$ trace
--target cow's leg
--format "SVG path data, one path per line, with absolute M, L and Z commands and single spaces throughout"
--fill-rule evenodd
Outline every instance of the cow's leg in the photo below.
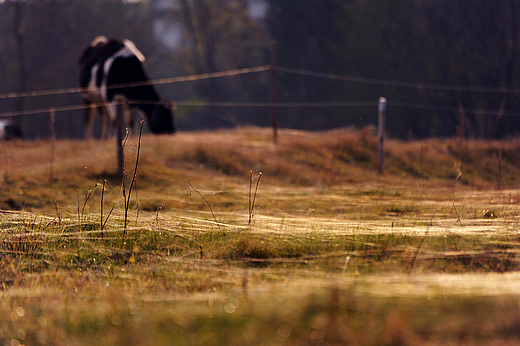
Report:
M 100 108 L 99 106 L 99 114 L 101 122 L 102 127 L 102 131 L 101 136 L 104 139 L 110 138 L 108 137 L 111 136 L 111 126 L 110 119 L 105 106 L 101 106 Z
M 131 135 L 134 129 L 135 119 L 135 110 L 131 108 L 127 107 L 126 107 L 125 111 L 126 119 L 125 124 L 126 122 L 126 126 L 128 129 L 129 135 Z
M 107 110 L 108 118 L 110 118 L 110 122 L 112 125 L 112 127 L 117 136 L 118 131 L 123 131 L 126 126 L 126 117 L 125 113 L 127 108 L 124 101 L 125 101 L 124 97 L 120 95 L 116 95 L 113 101 L 106 106 Z
M 89 140 L 92 138 L 92 132 L 96 109 L 95 105 L 92 104 L 88 102 L 85 102 L 84 124 L 85 129 L 85 138 Z

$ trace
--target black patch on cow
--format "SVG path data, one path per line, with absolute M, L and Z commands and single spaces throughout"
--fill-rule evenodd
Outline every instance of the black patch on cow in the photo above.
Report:
M 107 42 L 100 42 L 94 47 L 90 46 L 84 51 L 80 59 L 80 66 L 82 66 L 82 72 L 80 78 L 80 87 L 87 87 L 90 80 L 90 74 L 93 66 L 99 63 L 99 68 L 96 77 L 96 86 L 100 87 L 104 73 L 103 68 L 104 62 L 118 51 L 124 48 L 124 44 L 118 40 L 112 39 Z

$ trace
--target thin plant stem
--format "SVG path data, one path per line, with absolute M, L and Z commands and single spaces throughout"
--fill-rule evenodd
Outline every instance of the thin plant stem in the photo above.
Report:
M 140 204 L 141 203 L 137 202 L 136 207 L 136 226 L 138 225 L 138 221 L 140 210 Z
M 255 188 L 255 192 L 254 193 L 253 198 L 250 209 L 249 224 L 251 224 L 251 221 L 254 215 L 253 212 L 256 198 L 257 194 L 258 187 L 262 176 L 262 172 L 257 172 L 259 173 L 257 181 Z
M 106 222 L 107 224 L 109 218 L 113 211 L 115 207 L 115 204 L 111 209 L 106 218 L 104 223 L 102 225 L 102 229 L 105 229 L 106 225 Z
M 252 213 L 251 206 L 251 202 L 252 186 L 253 176 L 253 172 L 251 169 L 250 174 L 250 180 L 248 198 L 248 224 L 251 224 Z
M 130 200 L 132 189 L 135 183 L 137 176 L 137 172 L 140 152 L 142 132 L 144 121 L 145 120 L 141 120 L 140 123 L 140 128 L 138 140 L 138 145 L 135 165 L 134 170 L 129 188 L 128 192 L 128 196 L 126 196 L 125 189 L 123 185 L 123 190 L 125 201 L 125 207 L 124 228 L 124 234 L 126 234 L 126 230 L 128 218 L 128 212 Z M 123 180 L 124 182 L 124 177 Z
M 124 151 L 125 151 L 126 143 L 128 139 L 129 132 L 127 128 L 126 130 L 125 136 L 123 139 L 120 144 L 123 152 L 122 158 L 122 162 L 121 177 L 122 181 L 121 185 L 123 198 L 125 205 L 125 223 L 124 232 L 126 235 L 126 217 L 127 203 L 126 186 L 125 182 L 126 172 L 125 167 L 126 165 Z
M 461 220 L 461 219 L 457 210 L 454 201 L 453 203 L 453 207 L 455 211 L 457 217 L 457 221 L 460 225 L 461 227 L 463 226 Z
M 423 245 L 425 240 L 429 233 L 429 228 L 428 228 L 423 238 L 422 238 L 418 248 L 417 249 L 415 253 L 411 264 L 410 273 L 412 273 L 414 266 L 416 262 L 417 257 Z
M 162 209 L 163 209 L 163 205 L 161 205 L 157 208 L 156 219 L 155 221 L 157 229 L 160 227 L 158 227 L 159 223 L 159 214 Z
M 190 197 L 193 197 L 193 195 L 192 191 L 194 191 L 202 198 L 209 208 L 215 222 L 219 228 L 220 228 L 219 224 L 215 216 L 210 204 L 207 200 L 198 190 L 193 187 L 189 181 L 187 181 L 188 193 Z
M 57 216 L 58 216 L 59 226 L 61 226 L 61 216 L 58 209 L 57 201 L 55 201 L 55 205 Z
M 104 195 L 106 183 L 106 179 L 104 179 L 102 187 L 101 199 L 100 206 L 100 214 L 101 212 L 100 221 L 100 233 L 102 239 L 104 236 L 103 230 L 104 226 L 103 219 L 104 199 Z
M 134 192 L 135 190 L 136 207 L 136 226 L 138 225 L 138 221 L 140 210 L 140 205 L 137 186 L 137 180 L 135 183 L 135 187 Z
M 81 223 L 80 218 L 80 211 L 79 194 L 79 189 L 77 189 L 77 210 L 78 224 L 78 228 L 80 224 Z
M 84 211 L 88 202 L 88 201 L 93 194 L 94 190 L 99 186 L 102 184 L 97 183 L 93 188 L 87 191 L 86 190 L 85 198 L 81 212 L 81 217 L 83 218 Z

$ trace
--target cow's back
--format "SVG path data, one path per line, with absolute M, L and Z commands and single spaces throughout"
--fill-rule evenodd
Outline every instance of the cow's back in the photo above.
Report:
M 96 78 L 96 86 L 100 87 L 103 77 L 103 68 L 98 68 L 96 76 L 91 76 L 92 69 L 96 64 L 100 67 L 104 65 L 104 62 L 112 56 L 118 51 L 124 47 L 124 44 L 120 41 L 113 39 L 106 41 L 100 41 L 93 45 L 93 44 L 86 48 L 80 58 L 80 87 L 88 87 L 91 78 Z

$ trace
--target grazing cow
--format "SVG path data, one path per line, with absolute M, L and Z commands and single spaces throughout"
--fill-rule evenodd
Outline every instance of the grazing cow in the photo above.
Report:
M 80 87 L 85 88 L 82 93 L 82 97 L 86 106 L 85 117 L 85 138 L 91 138 L 93 122 L 97 111 L 102 120 L 102 137 L 107 139 L 110 126 L 117 129 L 116 116 L 117 109 L 116 100 L 122 98 L 133 102 L 128 102 L 128 107 L 137 109 L 143 112 L 147 118 L 149 129 L 156 134 L 166 134 L 175 132 L 171 108 L 166 106 L 161 100 L 155 88 L 150 84 L 143 84 L 150 80 L 145 71 L 143 63 L 145 59 L 141 52 L 136 47 L 132 41 L 128 40 L 121 41 L 114 39 L 109 40 L 103 36 L 99 36 L 87 47 L 80 59 Z M 127 109 L 125 119 L 130 129 L 133 125 L 133 118 Z M 133 86 L 129 83 L 137 83 L 137 86 Z

